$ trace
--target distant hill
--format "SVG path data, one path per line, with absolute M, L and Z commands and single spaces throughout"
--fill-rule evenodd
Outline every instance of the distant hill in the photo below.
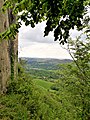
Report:
M 30 69 L 42 69 L 53 70 L 58 69 L 58 64 L 69 63 L 73 61 L 69 59 L 59 59 L 45 58 L 30 58 L 26 57 L 22 57 L 18 59 L 20 60 L 24 61 L 22 60 L 26 61 L 27 65 Z

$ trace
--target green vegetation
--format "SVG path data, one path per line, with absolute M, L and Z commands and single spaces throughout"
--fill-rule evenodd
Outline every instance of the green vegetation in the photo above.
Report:
M 33 69 L 28 69 L 28 71 L 27 72 L 31 74 L 33 74 L 31 75 L 35 78 L 41 78 L 47 80 L 49 79 L 54 80 L 59 78 L 59 74 L 56 74 L 55 71 L 51 70 L 45 70 L 41 69 L 43 70 L 35 69 L 37 70 Z
M 36 69 L 37 71 L 37 75 L 35 70 L 32 72 L 28 70 L 34 70 L 33 68 L 31 69 L 27 69 L 27 64 L 23 61 L 21 61 L 21 66 L 19 66 L 18 71 L 19 72 L 18 77 L 16 81 L 9 81 L 6 95 L 1 95 L 0 104 L 0 119 L 12 120 L 89 120 L 90 118 L 90 55 L 89 50 L 90 46 L 89 42 L 85 43 L 77 39 L 74 44 L 72 43 L 74 42 L 70 41 L 69 47 L 72 47 L 68 50 L 73 50 L 73 54 L 69 53 L 74 56 L 71 58 L 74 58 L 74 62 L 69 63 L 59 64 L 57 70 L 40 69 Z M 56 78 L 49 77 L 49 73 L 52 77 L 54 74 Z M 23 72 L 23 69 L 25 69 L 25 72 Z M 58 78 L 56 77 L 58 74 Z
M 7 91 L 6 95 L 1 95 L 0 104 L 0 119 L 3 120 L 29 120 L 89 120 L 90 116 L 90 90 L 89 80 L 85 80 L 87 81 L 87 85 L 84 81 L 84 79 L 83 77 L 78 70 L 77 66 L 73 62 L 71 63 L 61 64 L 57 65 L 61 68 L 57 70 L 53 70 L 55 73 L 61 75 L 61 77 L 60 78 L 53 81 L 51 81 L 50 77 L 47 81 L 41 77 L 42 78 L 36 79 L 36 75 L 34 78 L 33 75 L 28 72 L 27 74 L 27 71 L 23 72 L 23 70 L 22 66 L 19 66 L 19 75 L 16 81 L 12 81 L 8 83 Z M 90 77 L 90 69 L 88 69 L 87 76 Z M 47 70 L 48 73 L 51 70 Z
M 57 70 L 62 69 L 61 65 L 60 67 L 59 64 L 66 63 L 70 63 L 73 61 L 69 59 L 58 60 L 60 59 L 54 59 L 42 58 L 44 59 L 40 58 L 20 58 L 20 62 L 23 66 L 25 70 L 26 71 L 30 74 L 35 78 L 43 79 L 47 81 L 55 81 L 55 80 L 60 78 L 62 76 L 60 74 L 56 72 Z M 25 63 L 25 67 L 24 65 Z
M 31 27 L 34 27 L 37 23 L 43 21 L 41 20 L 46 20 L 45 36 L 49 34 L 50 30 L 51 32 L 54 28 L 54 34 L 55 40 L 59 39 L 61 44 L 67 43 L 67 49 L 74 61 L 71 63 L 62 64 L 58 65 L 58 69 L 50 69 L 55 67 L 53 66 L 48 68 L 46 63 L 39 62 L 40 66 L 39 67 L 37 63 L 35 69 L 31 68 L 29 70 L 28 64 L 20 64 L 24 66 L 17 68 L 19 73 L 16 81 L 9 81 L 6 94 L 4 95 L 0 95 L 1 99 L 0 100 L 0 119 L 3 120 L 90 120 L 90 41 L 89 43 L 90 37 L 90 28 L 89 21 L 90 19 L 87 15 L 86 17 L 82 14 L 86 14 L 89 6 L 89 0 L 58 0 L 60 1 L 52 0 L 30 0 L 32 1 L 24 0 L 6 0 L 4 5 L 3 10 L 10 8 L 12 8 L 12 12 L 15 16 L 18 12 L 22 12 L 22 14 L 17 16 L 16 20 L 16 24 L 12 24 L 8 32 L 2 33 L 1 38 L 14 37 L 16 32 L 18 32 L 18 29 L 21 25 L 20 19 L 25 22 L 25 26 L 31 24 Z M 79 31 L 80 30 L 85 29 L 84 33 L 86 34 L 85 40 L 82 40 L 80 35 L 75 41 L 70 38 L 67 40 L 69 36 L 69 30 L 74 28 L 75 25 Z M 23 72 L 23 68 L 26 70 Z M 30 62 L 31 67 L 32 66 Z
M 12 8 L 12 13 L 10 13 L 14 16 L 16 16 L 16 20 L 14 25 L 13 23 L 8 30 L 8 32 L 5 32 L 0 35 L 2 39 L 10 38 L 14 38 L 17 32 L 20 32 L 17 30 L 21 27 L 22 23 L 21 21 L 23 21 L 27 27 L 30 24 L 33 29 L 37 23 L 38 25 L 38 23 L 46 20 L 46 25 L 44 33 L 44 36 L 46 36 L 48 35 L 50 31 L 54 31 L 54 35 L 55 39 L 53 40 L 59 40 L 61 45 L 62 44 L 69 42 L 67 40 L 69 36 L 69 31 L 75 27 L 80 31 L 81 30 L 85 27 L 84 22 L 87 23 L 89 23 L 89 21 L 88 17 L 83 17 L 87 12 L 90 5 L 90 0 L 58 0 L 60 1 L 52 0 L 53 1 L 47 0 L 5 0 L 5 2 L 2 10 L 4 11 L 10 8 L 11 10 Z M 22 13 L 23 14 L 18 14 L 18 13 Z
M 64 60 L 57 59 L 43 58 L 27 58 L 23 57 L 19 59 L 23 61 L 22 62 L 26 61 L 27 65 L 26 67 L 25 65 L 26 68 L 30 70 L 30 69 L 35 68 L 33 69 L 38 69 L 51 70 L 55 70 L 59 69 L 58 63 L 59 64 L 64 63 L 68 63 L 73 61 L 69 59 L 62 59 Z
M 0 120 L 5 120 L 3 119 L 9 120 L 13 119 L 14 120 L 46 120 L 55 120 L 59 119 L 60 115 L 59 116 L 59 111 L 61 104 L 55 96 L 54 94 L 50 93 L 47 92 L 49 91 L 46 91 L 36 86 L 31 79 L 29 75 L 25 74 L 21 74 L 23 75 L 19 76 L 18 80 L 10 82 L 8 87 L 7 94 L 4 96 L 1 95 L 0 104 Z M 59 108 L 58 106 L 59 104 Z
M 40 86 L 48 90 L 50 89 L 53 84 L 52 82 L 48 82 L 40 79 L 35 79 L 34 82 L 35 80 L 35 84 Z

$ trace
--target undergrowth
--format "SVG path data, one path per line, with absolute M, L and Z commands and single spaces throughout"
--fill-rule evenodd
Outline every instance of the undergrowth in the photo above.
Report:
M 20 74 L 17 79 L 18 80 L 10 81 L 8 86 L 6 95 L 0 95 L 0 120 L 53 120 L 58 119 L 59 115 L 57 118 L 57 111 L 59 111 L 58 102 L 55 100 L 54 99 L 55 97 L 51 95 L 50 94 L 40 90 L 33 82 L 31 76 L 25 73 Z

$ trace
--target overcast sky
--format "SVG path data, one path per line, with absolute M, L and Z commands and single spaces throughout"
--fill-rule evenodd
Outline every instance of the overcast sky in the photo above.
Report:
M 19 30 L 19 57 L 31 57 L 46 58 L 52 58 L 65 59 L 69 59 L 71 58 L 69 54 L 66 50 L 61 47 L 58 41 L 56 43 L 54 40 L 53 33 L 50 33 L 49 36 L 45 37 L 43 37 L 44 35 L 45 22 L 41 22 L 43 23 L 39 23 L 38 26 L 37 24 L 35 28 L 31 28 L 30 26 L 27 27 L 23 24 L 21 28 Z M 73 38 L 74 38 L 80 34 L 81 33 L 76 30 L 72 31 L 71 29 L 70 33 L 72 37 Z

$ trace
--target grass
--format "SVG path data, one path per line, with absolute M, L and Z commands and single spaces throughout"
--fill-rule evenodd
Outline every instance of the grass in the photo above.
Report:
M 39 79 L 34 79 L 36 85 L 37 85 L 47 90 L 51 89 L 50 88 L 54 83 L 46 81 Z

